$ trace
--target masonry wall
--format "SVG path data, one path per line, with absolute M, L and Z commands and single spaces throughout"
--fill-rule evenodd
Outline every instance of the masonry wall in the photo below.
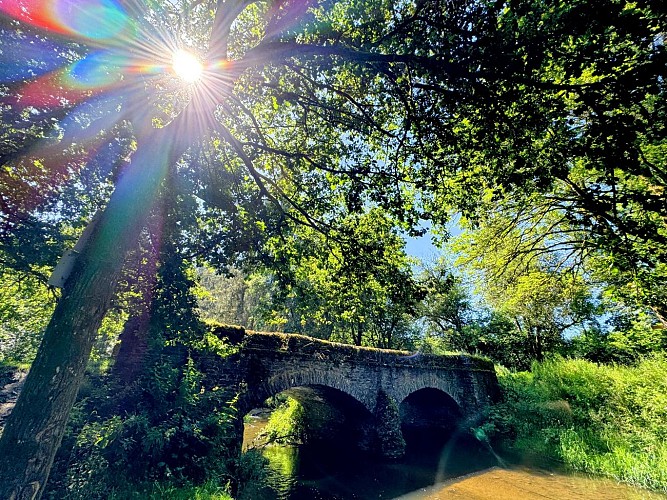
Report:
M 201 361 L 209 384 L 238 389 L 239 395 L 238 409 L 243 412 L 258 406 L 267 398 L 292 387 L 308 385 L 323 385 L 343 391 L 356 399 L 372 412 L 374 408 L 378 392 L 382 389 L 398 404 L 411 393 L 426 387 L 438 388 L 450 395 L 459 405 L 465 418 L 473 418 L 497 396 L 498 388 L 493 364 L 489 361 L 465 355 L 439 356 L 366 348 L 333 343 L 298 335 L 246 332 L 236 338 L 238 352 L 226 359 L 211 357 Z

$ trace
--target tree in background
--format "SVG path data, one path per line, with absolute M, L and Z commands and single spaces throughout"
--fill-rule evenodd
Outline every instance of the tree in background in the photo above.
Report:
M 419 315 L 425 322 L 427 329 L 425 333 L 426 337 L 436 337 L 443 341 L 447 349 L 454 351 L 463 351 L 473 353 L 477 351 L 476 346 L 479 335 L 478 327 L 479 321 L 479 307 L 475 305 L 471 293 L 464 284 L 462 278 L 453 274 L 453 268 L 444 259 L 437 262 L 434 266 L 426 267 L 419 277 L 419 281 L 425 290 L 425 297 L 419 308 Z
M 268 293 L 255 309 L 256 316 L 267 329 L 298 333 L 340 342 L 389 348 L 405 347 L 410 344 L 414 335 L 412 321 L 423 292 L 413 278 L 409 260 L 404 249 L 405 243 L 398 233 L 397 224 L 380 209 L 373 209 L 339 222 L 337 231 L 325 235 L 304 227 L 293 232 L 289 237 L 281 236 L 269 241 L 267 250 L 273 258 L 273 265 L 265 267 L 264 284 L 259 285 Z
M 36 278 L 29 276 L 20 277 L 10 272 L 0 274 L 0 363 L 9 363 L 24 364 L 28 363 L 33 359 L 45 327 L 54 307 L 55 298 Z
M 567 253 L 560 252 L 542 239 L 540 231 L 549 221 L 520 228 L 507 223 L 499 212 L 495 218 L 488 218 L 477 230 L 462 234 L 454 246 L 460 253 L 460 260 L 468 265 L 475 275 L 476 290 L 499 315 L 511 319 L 523 343 L 529 359 L 543 360 L 546 354 L 562 351 L 566 336 L 572 336 L 593 323 L 602 312 L 593 294 L 594 286 L 585 280 L 585 276 L 574 272 Z
M 197 270 L 199 277 L 198 306 L 202 318 L 229 325 L 240 325 L 251 330 L 269 330 L 269 326 L 259 317 L 262 304 L 270 300 L 270 283 L 266 276 L 258 272 L 247 276 L 242 270 L 234 268 L 225 273 L 218 274 L 208 267 L 202 267 Z
M 549 332 L 553 337 L 548 345 L 542 340 L 541 351 L 536 351 L 535 333 L 540 340 L 547 334 L 541 324 L 535 331 L 526 332 L 526 328 L 531 328 L 530 322 L 543 320 L 536 317 L 534 309 L 542 307 L 547 321 L 552 320 L 547 313 L 553 304 L 540 304 L 544 297 L 538 297 L 539 290 L 528 290 L 529 284 L 525 283 L 522 291 L 513 296 L 509 290 L 506 298 L 493 302 L 481 291 L 488 283 L 484 277 L 479 277 L 484 285 L 477 292 L 473 286 L 465 284 L 464 278 L 454 272 L 473 274 L 473 270 L 463 267 L 458 269 L 443 259 L 434 266 L 426 269 L 420 276 L 420 281 L 428 293 L 420 306 L 420 316 L 426 328 L 420 347 L 421 351 L 442 354 L 453 351 L 485 356 L 508 368 L 517 370 L 528 369 L 532 361 L 551 354 L 562 351 L 563 340 L 559 332 Z M 546 325 L 554 325 L 552 321 Z

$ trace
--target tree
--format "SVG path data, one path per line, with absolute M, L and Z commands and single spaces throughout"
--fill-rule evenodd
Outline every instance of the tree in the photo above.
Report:
M 475 231 L 463 233 L 454 246 L 460 251 L 460 261 L 468 264 L 476 273 L 476 288 L 497 314 L 513 321 L 519 337 L 523 338 L 528 358 L 540 361 L 549 353 L 558 352 L 563 346 L 565 333 L 571 335 L 594 323 L 602 312 L 600 301 L 595 299 L 592 284 L 586 281 L 586 275 L 573 272 L 571 268 L 565 264 L 570 255 L 548 247 L 541 235 L 541 224 L 520 228 L 508 223 L 501 212 L 496 212 L 495 217 L 489 217 L 482 226 Z
M 2 273 L 0 277 L 0 362 L 29 363 L 34 356 L 43 330 L 54 307 L 55 297 L 49 294 L 36 278 L 29 276 L 19 277 L 11 273 Z
M 269 293 L 270 285 L 265 275 L 261 273 L 256 273 L 246 276 L 240 269 L 231 269 L 229 275 L 221 274 L 216 274 L 210 269 L 205 267 L 198 269 L 201 290 L 198 302 L 202 318 L 230 325 L 241 325 L 252 330 L 267 330 L 268 326 L 258 316 L 263 302 L 270 300 Z
M 479 29 L 469 51 L 479 56 L 479 72 L 489 76 L 477 89 L 484 97 L 460 101 L 451 119 L 460 121 L 458 126 L 438 127 L 438 153 L 446 170 L 440 175 L 447 180 L 442 189 L 435 188 L 433 210 L 459 208 L 473 225 L 502 204 L 512 204 L 511 224 L 521 228 L 545 217 L 551 218 L 542 235 L 542 252 L 551 247 L 576 255 L 596 254 L 605 262 L 599 267 L 612 270 L 610 275 L 619 287 L 632 289 L 639 302 L 650 305 L 659 317 L 664 317 L 665 251 L 665 80 L 667 57 L 664 40 L 667 25 L 665 7 L 651 2 L 628 3 L 623 1 L 569 2 L 568 3 L 519 1 L 493 4 L 497 29 Z M 495 102 L 486 101 L 486 96 L 493 96 Z
M 340 342 L 387 348 L 407 347 L 413 336 L 412 321 L 423 292 L 413 278 L 409 260 L 404 249 L 405 244 L 392 220 L 382 210 L 374 209 L 338 222 L 338 229 L 327 237 L 309 228 L 302 228 L 293 232 L 288 239 L 280 237 L 267 242 L 275 263 L 267 271 L 271 294 L 257 311 L 270 328 L 303 334 Z
M 489 302 L 487 292 L 491 285 L 485 272 L 481 277 L 476 295 L 471 285 L 467 286 L 463 277 L 453 273 L 454 265 L 449 264 L 443 259 L 434 266 L 424 270 L 420 280 L 426 291 L 426 296 L 419 308 L 420 314 L 427 327 L 421 350 L 437 354 L 456 351 L 485 356 L 497 363 L 512 369 L 529 369 L 531 362 L 537 358 L 532 338 L 520 329 L 523 318 L 517 308 L 513 293 L 508 290 L 506 302 L 503 297 Z M 462 266 L 464 272 L 471 273 L 472 269 Z M 554 345 L 550 345 L 547 352 L 553 352 Z M 545 310 L 553 304 L 544 304 Z M 483 252 L 486 256 L 495 252 Z M 528 298 L 524 295 L 519 298 L 525 300 Z
M 23 392 L 0 440 L 0 496 L 10 498 L 40 496 L 95 335 L 107 308 L 125 256 L 136 243 L 167 173 L 203 143 L 211 144 L 217 165 L 245 170 L 264 200 L 280 208 L 286 219 L 327 231 L 349 213 L 370 205 L 384 207 L 410 227 L 422 214 L 441 220 L 454 205 L 469 215 L 500 192 L 546 190 L 555 177 L 572 186 L 576 201 L 602 235 L 597 244 L 606 249 L 617 227 L 641 244 L 661 243 L 661 198 L 627 190 L 624 201 L 652 210 L 647 224 L 633 224 L 637 217 L 616 217 L 619 206 L 613 161 L 627 158 L 618 168 L 636 180 L 646 177 L 660 190 L 664 85 L 664 13 L 659 6 L 612 1 L 561 3 L 523 1 L 462 3 L 439 1 L 384 3 L 357 1 L 310 3 L 287 1 L 259 3 L 242 1 L 156 2 L 147 10 L 132 2 L 94 1 L 90 9 L 62 11 L 55 20 L 43 2 L 2 3 L 3 35 L 16 46 L 2 82 L 3 123 L 8 124 L 13 144 L 2 163 L 15 178 L 23 167 L 38 172 L 55 147 L 66 159 L 94 151 L 94 143 L 115 144 L 123 132 L 132 138 L 127 151 L 115 155 L 117 164 L 129 156 L 131 163 L 115 170 L 114 191 L 58 303 Z M 141 71 L 161 64 L 185 39 L 209 61 L 201 83 L 185 87 L 167 75 Z M 107 102 L 104 116 L 79 130 L 78 107 L 98 99 Z M 583 183 L 573 182 L 569 174 L 582 158 L 590 174 Z M 203 202 L 216 206 L 216 176 L 202 177 L 211 187 Z M 658 148 L 648 161 L 640 143 Z M 50 193 L 52 181 L 38 177 L 36 182 Z M 19 189 L 7 192 L 18 199 Z
M 419 315 L 426 321 L 427 329 L 426 335 L 444 338 L 447 349 L 457 351 L 475 352 L 476 337 L 478 333 L 476 326 L 479 314 L 475 307 L 470 293 L 463 284 L 462 278 L 453 274 L 445 261 L 441 260 L 432 267 L 424 269 L 419 279 L 420 283 L 425 289 L 425 297 L 419 308 Z

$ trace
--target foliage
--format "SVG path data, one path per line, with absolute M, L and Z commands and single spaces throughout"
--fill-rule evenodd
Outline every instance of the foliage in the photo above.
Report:
M 229 354 L 231 350 L 215 333 L 220 325 L 204 325 L 194 312 L 194 275 L 191 264 L 184 260 L 176 243 L 180 234 L 171 218 L 176 202 L 163 210 L 163 232 L 158 252 L 157 275 L 152 281 L 149 293 L 150 300 L 140 302 L 148 320 L 139 334 L 146 337 L 147 349 L 135 368 L 130 381 L 121 380 L 116 372 L 91 382 L 90 393 L 83 391 L 60 453 L 59 474 L 54 474 L 53 497 L 84 498 L 106 498 L 115 489 L 159 481 L 182 485 L 203 483 L 226 484 L 235 477 L 235 444 L 233 394 L 222 388 L 208 387 L 193 358 L 197 352 L 212 352 L 219 355 Z
M 375 209 L 340 221 L 338 229 L 327 237 L 309 228 L 296 228 L 289 238 L 281 237 L 268 240 L 267 251 L 275 260 L 266 270 L 265 282 L 254 287 L 252 292 L 265 294 L 252 315 L 256 323 L 268 329 L 299 333 L 334 341 L 386 348 L 399 348 L 410 346 L 415 335 L 412 324 L 418 302 L 423 296 L 423 292 L 413 278 L 403 240 L 397 233 L 395 223 L 382 211 Z M 256 284 L 257 274 L 250 279 Z
M 635 361 L 649 355 L 667 351 L 667 331 L 661 323 L 657 323 L 654 314 L 642 309 L 638 310 L 623 311 L 614 318 L 615 328 L 608 336 L 609 346 L 615 359 L 622 362 Z
M 472 296 L 464 284 L 462 278 L 453 274 L 444 261 L 440 261 L 433 267 L 424 269 L 419 278 L 419 282 L 426 292 L 424 300 L 419 304 L 419 312 L 427 327 L 427 337 L 441 337 L 449 350 L 466 350 L 472 352 L 472 344 L 477 336 L 474 326 L 479 315 L 477 308 L 474 306 Z
M 496 363 L 512 369 L 528 369 L 532 361 L 542 356 L 562 352 L 564 345 L 562 337 L 565 327 L 557 322 L 567 313 L 562 306 L 566 301 L 561 288 L 548 288 L 554 285 L 554 280 L 545 282 L 523 276 L 514 283 L 509 283 L 505 280 L 496 280 L 485 273 L 477 276 L 478 293 L 476 297 L 460 276 L 453 274 L 445 261 L 441 261 L 433 267 L 424 271 L 419 279 L 427 291 L 427 296 L 420 306 L 420 311 L 427 328 L 426 333 L 420 344 L 420 351 L 425 352 L 443 354 L 449 351 L 457 351 L 489 357 Z M 487 262 L 504 262 L 496 252 L 481 252 L 477 254 Z M 468 255 L 476 250 L 467 248 Z M 530 277 L 535 278 L 535 272 Z
M 45 327 L 52 312 L 56 298 L 40 281 L 33 276 L 27 275 L 22 276 L 7 270 L 0 272 L 0 363 L 10 363 L 29 364 L 34 357 Z
M 596 362 L 613 362 L 627 364 L 632 364 L 647 356 L 663 353 L 667 350 L 667 331 L 656 320 L 654 313 L 646 310 L 637 310 L 625 308 L 618 308 L 610 311 L 607 328 L 591 328 L 570 339 L 566 350 L 569 354 Z
M 640 486 L 667 491 L 667 370 L 667 360 L 664 355 L 645 359 L 633 366 L 597 365 L 589 361 L 560 359 L 533 364 L 531 372 L 512 373 L 500 370 L 499 378 L 503 391 L 503 400 L 493 408 L 491 419 L 485 430 L 495 432 L 495 436 L 517 453 L 557 460 L 574 469 L 604 475 Z
M 304 408 L 299 401 L 291 397 L 287 397 L 277 408 L 273 410 L 266 425 L 262 431 L 259 437 L 270 443 L 276 442 L 282 444 L 300 444 L 307 440 L 307 424 L 305 420 Z
M 480 18 L 480 28 L 474 29 L 475 47 L 484 47 L 478 67 L 492 79 L 479 99 L 493 96 L 496 102 L 481 107 L 476 99 L 456 105 L 461 112 L 451 115 L 460 121 L 441 154 L 451 160 L 449 182 L 442 196 L 452 198 L 472 226 L 495 217 L 499 210 L 510 217 L 507 228 L 519 228 L 529 235 L 516 239 L 518 251 L 537 255 L 555 249 L 570 257 L 590 253 L 601 256 L 618 286 L 638 287 L 642 300 L 659 310 L 663 300 L 665 232 L 663 194 L 665 179 L 664 132 L 665 10 L 652 3 L 633 4 L 614 0 L 597 2 L 594 7 L 606 16 L 593 17 L 589 2 L 519 2 L 493 4 L 487 12 L 493 20 Z M 542 250 L 533 251 L 535 242 L 541 243 Z M 536 225 L 542 226 L 537 233 L 532 232 Z
M 190 359 L 184 366 L 178 361 L 180 357 L 163 355 L 155 359 L 140 380 L 132 387 L 124 389 L 108 378 L 92 383 L 77 405 L 56 466 L 51 493 L 56 498 L 105 498 L 115 489 L 123 489 L 129 484 L 137 488 L 146 482 L 159 481 L 171 481 L 175 484 L 198 483 L 208 480 L 224 484 L 230 481 L 234 471 L 233 434 L 233 410 L 228 401 L 229 395 L 221 390 L 213 390 L 202 385 L 201 376 Z M 112 401 L 109 394 L 116 395 Z
M 135 488 L 131 489 L 126 489 L 120 488 L 111 492 L 108 498 L 110 500 L 127 500 L 132 499 L 163 500 L 233 500 L 232 496 L 228 493 L 227 488 L 220 486 L 213 482 L 208 482 L 203 485 L 197 486 L 187 486 L 175 485 L 168 483 L 155 483 L 140 489 Z
M 33 2 L 21 9 L 2 4 L 1 33 L 6 53 L 0 85 L 3 152 L 0 167 L 0 256 L 8 267 L 24 274 L 50 264 L 98 207 L 105 206 L 101 225 L 82 255 L 82 260 L 45 331 L 43 348 L 3 439 L 1 457 L 9 457 L 8 442 L 25 443 L 21 460 L 4 460 L 8 497 L 29 484 L 43 485 L 66 418 L 52 430 L 46 413 L 40 428 L 21 428 L 17 423 L 30 399 L 51 401 L 59 417 L 69 412 L 93 341 L 120 276 L 123 258 L 136 244 L 160 193 L 176 194 L 178 211 L 164 211 L 178 237 L 169 243 L 182 253 L 161 263 L 177 275 L 188 274 L 177 261 L 207 254 L 216 267 L 227 265 L 231 246 L 251 255 L 265 240 L 298 223 L 333 237 L 353 237 L 332 253 L 339 262 L 290 258 L 302 251 L 294 240 L 269 255 L 285 258 L 292 283 L 305 285 L 289 291 L 307 308 L 303 313 L 289 304 L 275 319 L 299 325 L 313 317 L 323 336 L 388 347 L 409 344 L 410 330 L 404 327 L 415 297 L 403 263 L 391 258 L 363 261 L 364 250 L 383 258 L 376 241 L 354 231 L 357 214 L 381 209 L 410 232 L 422 216 L 443 224 L 454 209 L 473 221 L 503 200 L 516 201 L 519 210 L 545 205 L 558 222 L 546 224 L 578 249 L 592 252 L 610 271 L 617 290 L 637 295 L 664 320 L 665 265 L 665 11 L 658 2 L 595 1 L 424 2 L 229 2 L 205 0 L 198 2 L 158 2 L 149 9 L 122 9 L 123 3 L 101 2 L 113 12 L 91 30 L 67 16 L 50 24 L 48 2 Z M 574 313 L 577 283 L 554 278 L 553 269 L 537 268 L 516 283 L 509 313 L 529 343 L 531 356 L 539 359 L 561 340 L 563 321 Z M 166 71 L 155 73 L 155 62 L 185 40 L 210 60 L 205 79 L 195 86 L 182 86 Z M 187 342 L 196 341 L 194 323 L 186 312 L 195 302 L 176 288 L 176 300 L 187 307 L 159 320 L 167 327 L 183 326 Z M 45 455 L 37 460 L 27 448 L 35 435 L 47 436 L 36 449 Z M 9 466 L 28 471 L 27 462 L 47 464 L 28 479 Z M 322 297 L 334 297 L 337 307 L 330 311 L 320 305 Z M 376 271 L 372 280 L 358 280 L 368 265 Z M 52 393 L 36 377 L 67 389 Z M 163 183 L 173 186 L 186 179 L 192 189 L 172 190 Z M 162 297 L 153 310 L 161 312 L 170 304 Z M 344 323 L 333 326 L 329 312 Z
M 594 296 L 594 286 L 580 274 L 571 272 L 559 259 L 557 252 L 548 250 L 544 241 L 533 242 L 531 252 L 518 252 L 517 247 L 524 238 L 530 239 L 532 233 L 540 228 L 506 228 L 504 218 L 498 216 L 475 231 L 463 233 L 454 246 L 460 253 L 459 261 L 468 265 L 475 274 L 476 289 L 493 308 L 498 315 L 511 319 L 520 335 L 524 338 L 525 348 L 529 359 L 542 360 L 547 353 L 556 352 L 562 348 L 565 334 L 572 335 L 595 323 L 602 310 Z
M 200 291 L 198 297 L 199 313 L 203 319 L 216 321 L 226 324 L 241 325 L 252 330 L 270 330 L 270 326 L 260 317 L 262 309 L 267 307 L 262 306 L 263 302 L 270 300 L 270 284 L 264 275 L 258 272 L 247 277 L 240 269 L 229 269 L 229 275 L 217 274 L 206 266 L 198 269 Z

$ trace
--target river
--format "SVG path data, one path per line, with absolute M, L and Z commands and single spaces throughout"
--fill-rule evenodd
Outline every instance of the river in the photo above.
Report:
M 409 445 L 404 459 L 392 462 L 376 460 L 362 453 L 345 448 L 316 449 L 312 447 L 272 445 L 261 448 L 261 452 L 267 461 L 267 470 L 264 479 L 250 484 L 239 496 L 239 500 L 379 500 L 385 499 L 418 500 L 517 500 L 546 499 L 617 500 L 630 499 L 667 500 L 667 496 L 634 488 L 608 480 L 515 466 L 509 467 L 490 450 L 469 436 L 455 436 L 443 445 L 425 440 Z M 253 441 L 267 421 L 261 416 L 245 424 L 244 448 L 251 448 Z

